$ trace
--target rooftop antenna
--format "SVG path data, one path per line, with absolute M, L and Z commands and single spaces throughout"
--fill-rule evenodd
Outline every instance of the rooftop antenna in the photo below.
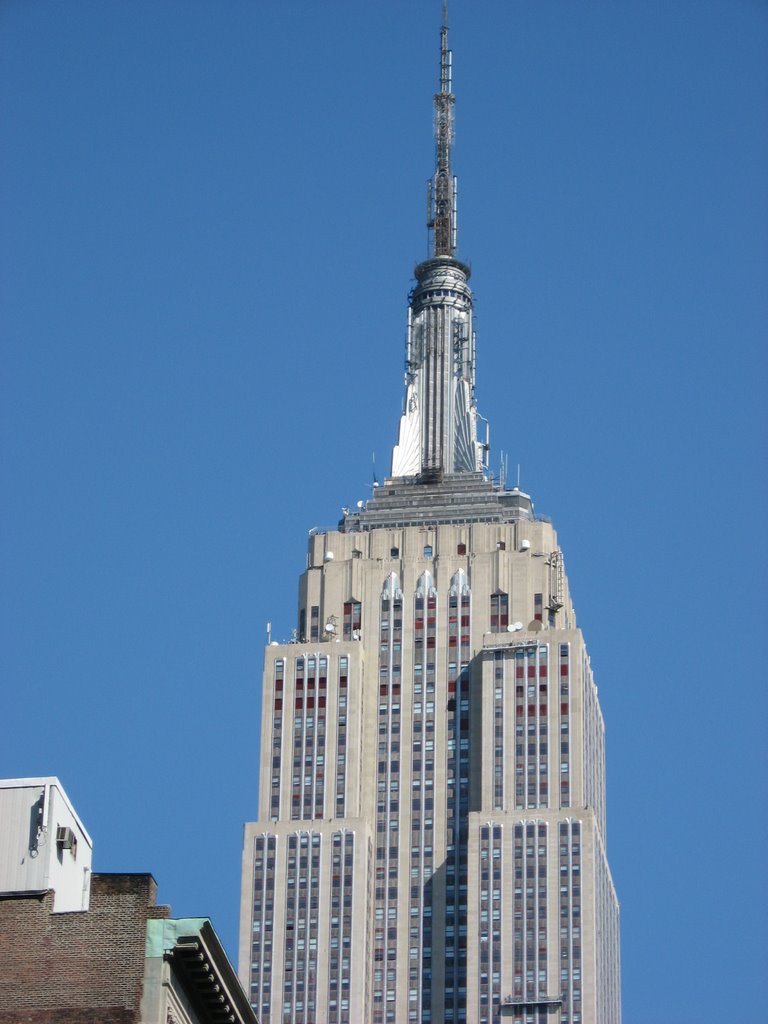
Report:
M 517 465 L 517 478 L 516 487 L 519 491 L 520 489 L 520 484 L 521 470 L 519 462 Z
M 443 0 L 443 12 L 441 30 L 440 87 L 434 98 L 435 116 L 436 168 L 434 178 L 428 183 L 427 192 L 428 219 L 427 224 L 433 235 L 433 256 L 454 256 L 456 249 L 457 181 L 452 173 L 453 109 L 455 98 L 452 92 L 452 53 L 448 46 L 448 1 Z
M 375 465 L 375 451 L 372 451 L 372 483 L 369 485 L 371 488 L 373 494 L 379 486 L 379 482 L 377 477 Z

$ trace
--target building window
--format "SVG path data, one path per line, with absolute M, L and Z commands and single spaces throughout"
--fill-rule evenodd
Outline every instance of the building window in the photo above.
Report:
M 343 639 L 347 640 L 352 639 L 359 639 L 361 627 L 361 602 L 350 599 L 343 605 Z
M 506 631 L 509 623 L 508 600 L 508 595 L 502 592 L 498 592 L 491 595 L 490 604 L 490 630 L 494 632 Z

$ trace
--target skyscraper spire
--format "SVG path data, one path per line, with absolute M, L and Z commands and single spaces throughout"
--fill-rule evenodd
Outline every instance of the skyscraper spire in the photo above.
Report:
M 480 473 L 487 468 L 487 439 L 478 442 L 475 397 L 475 340 L 472 317 L 472 293 L 468 285 L 469 267 L 456 259 L 456 180 L 452 173 L 453 120 L 452 57 L 448 44 L 447 4 L 444 0 L 440 40 L 440 89 L 435 95 L 436 170 L 428 186 L 428 226 L 433 234 L 433 255 L 415 268 L 416 286 L 411 294 L 406 349 L 406 393 L 397 446 L 393 449 L 392 477 L 417 477 L 426 482 L 437 481 L 450 474 Z
M 457 194 L 456 179 L 452 173 L 453 115 L 454 96 L 452 92 L 452 53 L 448 46 L 448 2 L 444 0 L 441 33 L 440 88 L 434 99 L 435 113 L 436 161 L 435 176 L 428 184 L 428 227 L 433 232 L 434 256 L 454 256 L 456 249 L 456 202 Z

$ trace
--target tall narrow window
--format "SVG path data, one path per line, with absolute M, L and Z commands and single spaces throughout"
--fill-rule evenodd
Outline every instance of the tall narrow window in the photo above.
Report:
M 359 639 L 361 626 L 361 602 L 351 599 L 343 605 L 343 639 L 347 640 L 354 639 Z
M 501 592 L 497 592 L 491 595 L 490 604 L 490 631 L 497 632 L 505 631 L 509 625 L 508 602 L 508 594 Z

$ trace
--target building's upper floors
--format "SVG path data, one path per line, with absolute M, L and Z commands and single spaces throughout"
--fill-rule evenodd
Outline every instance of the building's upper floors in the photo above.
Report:
M 475 652 L 483 646 L 484 634 L 508 632 L 510 626 L 537 631 L 550 628 L 575 628 L 576 620 L 561 552 L 553 526 L 547 521 L 521 520 L 509 523 L 442 524 L 422 527 L 382 528 L 364 532 L 313 532 L 309 539 L 307 566 L 300 580 L 296 640 L 309 643 L 331 642 L 338 639 L 368 642 L 378 631 L 381 596 L 386 578 L 394 573 L 403 595 L 415 595 L 421 577 L 426 575 L 437 599 L 435 616 L 438 633 L 445 634 L 448 624 L 448 596 L 457 586 L 470 593 L 472 608 L 469 643 Z M 404 638 L 412 634 L 412 624 L 407 616 L 403 618 Z

